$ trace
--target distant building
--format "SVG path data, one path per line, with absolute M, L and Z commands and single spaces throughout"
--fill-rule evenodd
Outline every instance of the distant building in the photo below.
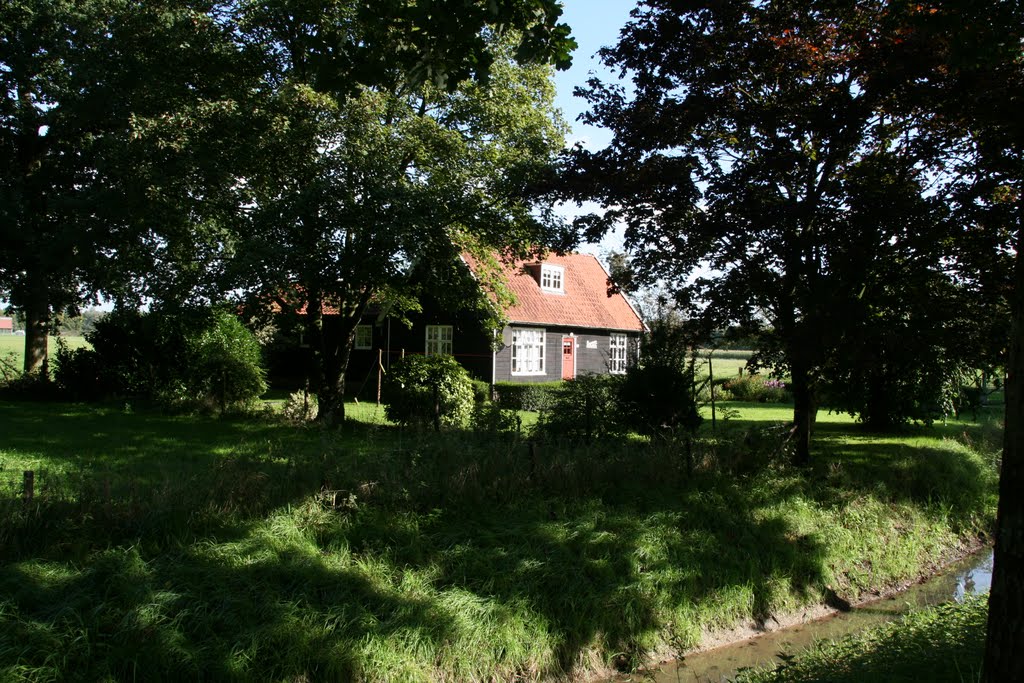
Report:
M 12 335 L 14 332 L 14 323 L 13 318 L 9 317 L 0 317 L 0 335 Z

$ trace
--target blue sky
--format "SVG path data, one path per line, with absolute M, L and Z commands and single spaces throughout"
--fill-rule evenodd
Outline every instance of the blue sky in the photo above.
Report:
M 620 30 L 629 19 L 629 13 L 636 4 L 634 0 L 563 0 L 564 10 L 562 20 L 572 28 L 572 33 L 578 44 L 578 48 L 573 54 L 573 65 L 569 70 L 556 72 L 555 80 L 558 93 L 556 101 L 573 130 L 567 141 L 572 144 L 578 141 L 591 150 L 601 149 L 607 145 L 612 136 L 605 130 L 585 125 L 575 120 L 587 107 L 586 102 L 580 98 L 573 97 L 573 88 L 584 85 L 592 73 L 604 79 L 613 79 L 616 75 L 603 67 L 594 55 L 601 47 L 614 45 L 618 40 Z M 579 251 L 601 256 L 609 251 L 623 251 L 621 234 L 615 232 L 606 236 L 601 243 L 594 245 L 581 245 Z M 581 207 L 570 205 L 563 206 L 560 213 L 567 218 L 597 210 L 598 206 L 588 201 Z
M 605 146 L 610 139 L 610 135 L 605 131 L 584 125 L 576 120 L 577 116 L 586 109 L 586 103 L 580 98 L 572 97 L 574 87 L 584 85 L 592 72 L 601 77 L 615 77 L 601 66 L 595 54 L 601 47 L 613 45 L 617 42 L 620 30 L 628 20 L 630 10 L 637 4 L 631 0 L 563 0 L 564 12 L 561 20 L 570 26 L 578 47 L 573 56 L 573 65 L 569 70 L 556 72 L 555 80 L 558 91 L 557 103 L 574 130 L 569 142 L 583 140 L 589 149 L 598 149 Z

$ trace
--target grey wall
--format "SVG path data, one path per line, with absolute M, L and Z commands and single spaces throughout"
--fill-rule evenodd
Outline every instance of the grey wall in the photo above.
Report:
M 604 374 L 608 373 L 610 333 L 606 332 L 576 328 L 531 326 L 521 325 L 519 327 L 545 330 L 545 375 L 511 375 L 511 354 L 512 330 L 507 326 L 502 332 L 503 347 L 496 353 L 494 382 L 544 382 L 561 380 L 561 348 L 563 336 L 575 336 L 577 341 L 576 354 L 576 375 L 588 373 Z M 638 334 L 628 333 L 630 350 L 634 347 Z M 588 348 L 588 343 L 592 344 L 595 348 Z

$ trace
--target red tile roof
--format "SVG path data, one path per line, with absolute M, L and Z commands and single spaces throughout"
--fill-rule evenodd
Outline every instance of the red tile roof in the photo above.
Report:
M 505 314 L 511 323 L 541 324 L 626 331 L 643 331 L 643 322 L 622 294 L 608 295 L 608 274 L 595 257 L 583 254 L 568 254 L 561 256 L 551 254 L 543 260 L 544 264 L 564 267 L 564 294 L 543 292 L 537 279 L 539 268 L 528 271 L 524 266 L 539 265 L 537 261 L 517 261 L 513 264 L 504 266 L 506 282 L 518 301 L 506 310 Z M 466 257 L 467 264 L 473 269 L 475 261 Z

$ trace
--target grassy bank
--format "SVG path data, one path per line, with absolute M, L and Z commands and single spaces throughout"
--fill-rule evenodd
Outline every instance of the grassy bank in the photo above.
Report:
M 968 538 L 989 529 L 995 509 L 993 454 L 980 426 L 961 424 L 946 433 L 918 430 L 900 438 L 868 436 L 841 424 L 821 432 L 821 453 L 810 473 L 788 469 L 776 429 L 734 421 L 732 431 L 703 437 L 695 446 L 696 471 L 690 475 L 678 450 L 636 443 L 580 448 L 544 444 L 533 453 L 519 440 L 463 434 L 423 434 L 363 422 L 332 432 L 290 427 L 267 419 L 221 420 L 153 414 L 117 407 L 2 403 L 0 413 L 5 435 L 0 458 L 0 679 L 203 677 L 218 679 L 440 680 L 527 679 L 638 663 L 646 652 L 669 643 L 695 645 L 704 631 L 820 603 L 827 585 L 849 599 L 917 576 Z M 17 499 L 22 469 L 35 469 L 37 498 L 28 505 Z M 943 437 L 966 432 L 974 445 Z M 376 416 L 376 406 L 362 406 L 363 418 Z
M 984 648 L 987 614 L 987 596 L 969 596 L 964 603 L 950 603 L 911 614 L 901 619 L 837 641 L 824 641 L 776 669 L 740 674 L 735 683 L 809 683 L 813 682 L 856 683 L 867 681 L 956 683 L 979 680 Z

